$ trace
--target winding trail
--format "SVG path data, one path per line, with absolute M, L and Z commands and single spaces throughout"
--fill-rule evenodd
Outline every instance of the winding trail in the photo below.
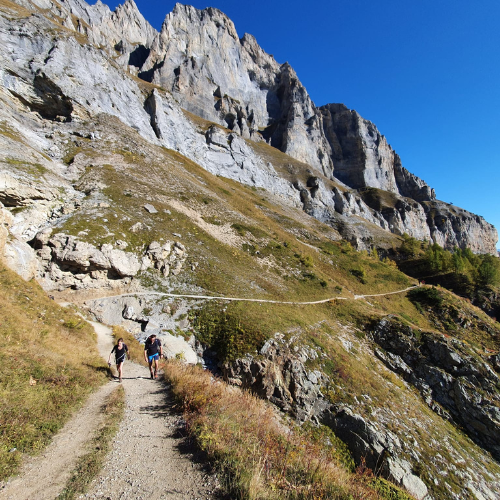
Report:
M 199 295 L 179 294 L 159 292 L 135 292 L 101 297 L 107 299 L 131 296 L 129 297 L 152 295 L 156 295 L 177 298 L 186 298 L 200 300 L 213 300 L 232 301 L 253 302 L 292 305 L 309 305 L 320 304 L 340 300 L 357 300 L 369 297 L 376 297 L 403 293 L 414 288 L 421 286 L 422 285 L 415 285 L 396 291 L 377 294 L 357 295 L 353 294 L 353 297 L 335 297 L 314 301 L 298 302 L 300 301 L 284 301 L 265 299 L 239 298 L 235 297 L 215 296 Z M 94 300 L 101 300 L 99 299 L 91 299 Z
M 214 499 L 218 493 L 217 479 L 204 469 L 203 461 L 196 453 L 182 434 L 183 422 L 173 410 L 173 401 L 163 382 L 150 379 L 148 368 L 126 360 L 123 372 L 123 384 L 125 391 L 125 409 L 124 416 L 101 473 L 91 484 L 87 493 L 78 498 L 84 499 L 119 500 L 123 499 L 174 500 Z M 0 500 L 54 500 L 63 491 L 80 456 L 88 451 L 88 445 L 102 421 L 102 408 L 110 394 L 118 385 L 117 379 L 109 382 L 89 397 L 85 405 L 60 431 L 41 455 L 27 458 L 18 476 L 11 479 L 0 490 Z M 99 323 L 91 322 L 97 334 L 99 353 L 106 361 L 113 344 L 111 329 Z

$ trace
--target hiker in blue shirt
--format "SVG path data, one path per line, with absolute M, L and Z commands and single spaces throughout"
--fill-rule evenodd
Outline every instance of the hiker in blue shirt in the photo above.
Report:
M 154 333 L 146 340 L 145 344 L 144 357 L 149 364 L 151 379 L 156 379 L 157 377 L 159 358 L 163 355 L 161 342 Z M 154 363 L 154 373 L 153 370 L 153 361 Z
M 123 342 L 123 338 L 119 338 L 117 344 L 113 348 L 108 358 L 108 365 L 111 366 L 111 355 L 115 352 L 115 360 L 118 372 L 119 378 L 119 382 L 122 382 L 122 376 L 123 364 L 128 352 L 128 346 Z

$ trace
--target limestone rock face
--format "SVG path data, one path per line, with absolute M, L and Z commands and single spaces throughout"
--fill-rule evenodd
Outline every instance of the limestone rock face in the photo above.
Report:
M 392 149 L 385 138 L 377 129 L 374 124 L 364 119 L 356 112 L 341 104 L 329 104 L 320 108 L 322 114 L 324 132 L 330 144 L 335 176 L 349 186 L 355 188 L 372 187 L 395 193 L 421 201 L 427 201 L 435 198 L 435 193 L 426 183 L 403 168 L 399 157 Z
M 471 213 L 465 210 L 450 204 L 436 200 L 432 202 L 422 203 L 427 217 L 427 224 L 430 230 L 432 240 L 445 248 L 469 248 L 476 253 L 489 253 L 497 255 L 492 249 L 496 247 L 496 243 L 498 240 L 498 233 L 496 228 L 492 225 L 485 221 L 483 217 Z
M 92 7 L 81 0 L 36 0 L 35 4 L 64 20 L 65 31 L 40 14 L 14 20 L 1 16 L 0 47 L 5 58 L 0 70 L 1 94 L 9 105 L 22 107 L 47 121 L 70 123 L 103 113 L 117 117 L 152 143 L 176 150 L 209 171 L 250 185 L 265 188 L 295 206 L 302 205 L 309 214 L 331 225 L 360 249 L 380 245 L 376 227 L 399 235 L 406 233 L 417 238 L 436 241 L 448 248 L 469 246 L 477 253 L 495 253 L 497 231 L 480 217 L 435 200 L 435 193 L 426 183 L 403 168 L 400 159 L 374 125 L 342 105 L 334 103 L 317 109 L 289 64 L 278 64 L 271 55 L 266 54 L 250 34 L 239 38 L 231 20 L 217 9 L 200 10 L 177 4 L 158 33 L 145 21 L 132 0 L 128 0 L 113 12 L 99 1 Z M 323 179 L 318 185 L 295 186 L 278 174 L 273 164 L 262 159 L 248 142 L 263 140 L 309 166 L 312 178 Z M 0 199 L 11 206 L 20 206 L 31 200 L 51 202 L 55 192 L 27 182 L 15 184 L 6 176 Z M 362 191 L 367 188 L 375 188 L 395 196 L 398 201 L 390 206 L 376 207 L 367 201 Z M 50 140 L 30 137 L 45 155 L 55 160 L 61 160 L 61 151 Z M 223 126 L 201 130 L 180 107 Z M 145 88 L 130 73 L 169 90 Z M 31 10 L 34 5 L 27 0 L 19 0 L 20 4 Z M 40 208 L 39 214 L 50 212 L 48 208 Z M 326 181 L 333 181 L 338 187 L 330 187 Z M 57 36 L 45 36 L 55 30 Z
M 8 267 L 14 271 L 25 280 L 28 281 L 38 276 L 39 262 L 35 253 L 31 247 L 25 242 L 16 238 L 13 238 L 6 242 L 3 251 L 3 261 L 6 265 Z
M 25 181 L 21 181 L 6 172 L 0 172 L 0 202 L 2 202 L 4 206 L 11 207 L 28 206 L 39 200 L 52 200 L 56 198 L 57 194 L 54 190 L 41 188 L 33 182 Z
M 357 464 L 365 460 L 366 465 L 374 470 L 379 470 L 381 475 L 404 487 L 418 500 L 428 499 L 428 489 L 422 480 L 412 473 L 412 465 L 407 461 L 398 457 L 401 445 L 398 437 L 389 431 L 378 427 L 375 423 L 367 420 L 347 407 L 332 407 L 322 414 L 322 422 L 334 430 L 335 434 L 348 444 Z
M 326 406 L 320 397 L 320 389 L 323 379 L 321 372 L 307 370 L 303 362 L 309 358 L 315 359 L 317 355 L 314 350 L 304 350 L 300 354 L 292 353 L 279 338 L 267 341 L 261 349 L 260 353 L 262 357 L 258 359 L 246 358 L 237 360 L 231 364 L 226 364 L 223 369 L 225 379 L 229 382 L 251 390 L 286 411 L 292 411 L 300 421 L 305 421 Z
M 203 118 L 217 122 L 245 137 L 259 140 L 263 138 L 282 151 L 321 170 L 324 174 L 331 174 L 331 161 L 324 153 L 317 150 L 328 147 L 318 125 L 319 116 L 316 109 L 292 68 L 286 63 L 281 65 L 259 47 L 254 37 L 246 33 L 240 40 L 231 20 L 217 9 L 209 8 L 201 11 L 190 6 L 177 4 L 171 14 L 167 15 L 160 34 L 153 44 L 148 58 L 138 75 L 167 89 L 180 101 L 182 107 Z
M 139 73 L 140 77 L 168 89 L 184 108 L 197 115 L 227 127 L 236 135 L 255 140 L 265 140 L 273 146 L 316 169 L 327 178 L 340 180 L 351 189 L 376 188 L 422 203 L 435 200 L 435 191 L 421 179 L 407 171 L 402 165 L 400 159 L 374 125 L 343 105 L 330 104 L 317 109 L 293 70 L 287 63 L 280 65 L 260 48 L 255 38 L 247 34 L 240 39 L 231 20 L 220 11 L 210 8 L 201 11 L 189 6 L 177 4 L 172 13 L 167 16 L 160 33 L 153 43 L 148 57 Z M 366 217 L 369 221 L 397 234 L 407 233 L 417 238 L 442 240 L 449 249 L 455 244 L 463 248 L 469 239 L 465 232 L 458 233 L 452 224 L 437 230 L 427 227 L 427 219 L 421 206 L 410 202 L 392 212 Z M 476 251 L 495 253 L 495 244 L 490 241 L 496 237 L 487 224 L 482 224 L 480 229 L 488 234 L 483 243 L 476 242 Z M 347 204 L 338 196 L 335 211 L 340 214 L 365 216 L 353 205 L 353 196 Z M 246 183 L 250 181 L 237 174 L 226 162 L 222 162 L 224 174 Z M 165 127 L 153 125 L 158 136 L 165 136 Z M 152 122 L 160 123 L 163 119 L 157 111 Z M 154 96 L 151 108 L 158 109 L 158 96 Z M 218 153 L 209 155 L 213 160 L 221 159 Z M 346 210 L 338 208 L 343 205 L 350 207 Z
M 68 288 L 80 289 L 89 288 L 105 288 L 122 279 L 135 277 L 142 266 L 135 254 L 114 248 L 109 244 L 103 244 L 100 250 L 93 245 L 75 237 L 60 233 L 52 234 L 52 230 L 48 228 L 39 232 L 34 239 L 33 244 L 42 267 L 40 277 L 46 288 L 57 288 L 61 289 Z

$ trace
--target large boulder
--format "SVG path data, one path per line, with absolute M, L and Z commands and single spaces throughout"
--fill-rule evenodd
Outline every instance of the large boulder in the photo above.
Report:
M 5 245 L 3 251 L 3 260 L 6 265 L 27 281 L 37 277 L 39 269 L 39 262 L 34 250 L 25 242 L 16 238 L 11 238 Z

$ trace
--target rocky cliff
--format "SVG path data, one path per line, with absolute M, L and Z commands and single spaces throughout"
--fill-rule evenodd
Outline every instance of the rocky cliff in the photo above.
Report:
M 50 9 L 60 33 L 56 39 L 23 44 L 24 53 L 14 61 L 7 59 L 2 82 L 10 93 L 47 118 L 75 119 L 101 112 L 113 114 L 154 142 L 179 151 L 214 173 L 283 194 L 294 203 L 302 203 L 307 212 L 330 224 L 359 248 L 383 247 L 372 224 L 398 235 L 405 233 L 418 239 L 434 240 L 448 248 L 467 246 L 480 253 L 495 253 L 496 229 L 479 217 L 436 200 L 434 190 L 403 167 L 400 159 L 374 125 L 340 104 L 330 104 L 317 109 L 290 65 L 280 64 L 263 51 L 251 35 L 238 36 L 233 23 L 222 12 L 212 8 L 201 10 L 178 4 L 166 18 L 159 34 L 147 23 L 132 0 L 128 0 L 113 12 L 99 1 L 92 7 L 81 0 L 58 2 L 47 0 L 22 0 L 18 3 L 27 8 Z M 318 198 L 316 180 L 310 180 L 311 185 L 287 184 L 274 171 L 274 164 L 262 161 L 251 144 L 263 140 L 303 164 L 313 177 L 335 183 L 334 188 L 326 182 Z M 178 105 L 192 114 L 225 127 L 218 132 L 222 141 L 214 142 L 212 132 L 202 139 L 193 123 L 183 115 Z M 391 193 L 396 201 L 382 211 L 366 204 L 361 190 L 372 187 Z M 41 29 L 42 15 L 23 22 L 27 33 Z M 7 32 L 3 44 L 15 46 L 21 33 Z M 154 85 L 145 97 L 144 85 L 139 91 L 136 78 Z M 347 220 L 354 215 L 371 224 L 360 226 Z
M 181 355 L 190 362 L 203 361 L 222 369 L 228 381 L 249 388 L 300 420 L 330 427 L 348 443 L 355 458 L 422 498 L 495 498 L 500 470 L 490 454 L 498 454 L 497 389 L 498 356 L 484 356 L 498 350 L 498 328 L 491 318 L 436 313 L 435 322 L 401 295 L 361 301 L 359 295 L 403 290 L 414 282 L 373 255 L 355 252 L 345 239 L 359 249 L 391 249 L 400 245 L 403 233 L 449 246 L 467 246 L 479 253 L 494 250 L 497 232 L 480 217 L 435 199 L 434 190 L 402 167 L 400 160 L 374 125 L 338 103 L 316 108 L 289 64 L 279 64 L 248 34 L 239 39 L 231 21 L 217 9 L 202 10 L 177 5 L 157 34 L 129 0 L 113 12 L 100 2 L 91 6 L 80 0 L 4 0 L 0 5 L 0 249 L 5 262 L 26 279 L 36 278 L 53 297 L 81 303 L 101 321 L 124 326 L 141 340 L 154 331 L 166 342 L 170 356 Z M 205 306 L 194 294 L 269 299 L 269 303 L 245 302 L 237 311 L 234 329 L 215 346 L 193 329 L 192 314 Z M 448 342 L 439 337 L 457 323 L 477 352 L 470 353 L 466 344 Z M 333 297 L 344 299 L 308 309 L 274 302 L 322 300 Z M 423 328 L 395 327 L 387 315 L 394 310 Z M 223 364 L 220 350 L 236 342 L 237 361 Z M 476 387 L 481 397 L 471 396 L 471 385 Z

